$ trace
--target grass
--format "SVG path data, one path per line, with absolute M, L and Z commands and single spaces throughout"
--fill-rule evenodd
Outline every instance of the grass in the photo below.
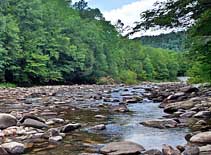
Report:
M 0 83 L 0 88 L 15 88 L 17 86 L 15 84 L 9 83 Z

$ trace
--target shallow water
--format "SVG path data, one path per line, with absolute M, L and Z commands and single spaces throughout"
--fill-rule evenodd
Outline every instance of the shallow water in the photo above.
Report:
M 131 112 L 126 114 L 115 113 L 115 114 L 104 111 L 76 110 L 75 112 L 67 113 L 65 116 L 66 119 L 73 120 L 73 122 L 77 122 L 81 123 L 85 127 L 78 131 L 69 134 L 61 144 L 53 149 L 50 147 L 48 150 L 49 144 L 44 147 L 43 151 L 40 150 L 39 147 L 32 152 L 26 155 L 76 155 L 80 153 L 97 152 L 100 147 L 101 146 L 106 143 L 119 140 L 126 140 L 138 143 L 142 145 L 147 149 L 158 148 L 160 150 L 163 144 L 168 144 L 173 146 L 185 144 L 186 142 L 184 136 L 188 133 L 188 129 L 184 128 L 172 129 L 158 129 L 141 126 L 140 122 L 151 119 L 160 118 L 164 115 L 163 110 L 158 108 L 159 103 L 154 103 L 146 99 L 141 103 L 127 105 Z M 119 88 L 111 94 L 112 98 L 122 100 L 122 95 L 126 96 L 131 94 L 135 94 L 140 97 L 144 92 L 144 88 L 138 88 L 134 89 L 130 88 L 124 89 L 126 88 Z M 95 131 L 89 130 L 89 127 L 102 123 L 106 124 L 107 129 L 104 131 Z M 100 120 L 93 117 L 98 114 L 100 114 L 108 116 L 108 119 L 104 120 Z M 118 104 L 109 102 L 111 103 L 106 104 Z

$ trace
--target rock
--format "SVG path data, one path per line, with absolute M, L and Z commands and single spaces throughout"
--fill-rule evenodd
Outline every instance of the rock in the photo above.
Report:
M 62 133 L 67 133 L 72 131 L 81 127 L 81 124 L 77 123 L 75 124 L 68 124 L 62 127 L 60 131 Z
M 29 118 L 27 118 L 27 120 L 26 118 L 22 124 L 23 125 L 27 127 L 32 127 L 40 129 L 49 127 L 44 123 L 38 120 L 33 119 Z
M 201 103 L 200 98 L 193 98 L 191 99 L 190 99 L 186 101 L 177 102 L 169 104 L 167 104 L 164 108 L 164 112 L 169 113 L 170 113 L 170 114 L 175 112 L 179 110 L 180 109 L 188 110 L 194 107 L 195 105 L 200 103 L 200 101 Z
M 105 130 L 106 129 L 106 125 L 102 124 L 98 125 L 97 125 L 91 128 L 91 129 L 96 130 Z
M 185 95 L 185 93 L 183 92 L 179 92 L 177 93 L 176 93 L 167 97 L 167 100 L 175 100 L 180 97 Z
M 211 145 L 207 145 L 205 146 L 199 147 L 200 153 L 200 155 L 210 155 L 211 153 Z
M 187 148 L 186 146 L 184 153 L 183 151 L 183 155 L 199 155 L 200 150 L 199 149 L 199 148 L 195 146 L 191 146 L 191 148 L 189 145 Z
M 175 149 L 172 147 L 168 145 L 163 145 L 162 151 L 163 155 L 181 155 L 180 151 L 176 149 Z
M 0 155 L 10 155 L 8 153 L 4 148 L 0 147 Z
M 142 124 L 149 127 L 160 128 L 162 129 L 167 128 L 173 128 L 177 127 L 177 123 L 178 124 L 175 120 L 171 119 L 156 119 L 152 120 L 148 120 L 144 122 L 141 122 L 141 124 Z
M 162 155 L 162 152 L 160 150 L 154 149 L 150 149 L 152 150 L 149 150 L 143 153 L 143 155 Z
M 181 88 L 181 92 L 182 90 L 185 94 L 186 93 L 190 94 L 194 92 L 198 92 L 200 90 L 196 87 L 190 86 L 186 87 Z
M 49 142 L 54 143 L 58 143 L 56 142 L 62 141 L 63 137 L 62 139 L 62 136 L 53 136 L 55 137 L 50 137 L 49 140 Z
M 211 131 L 207 131 L 209 132 L 202 132 L 195 135 L 190 138 L 190 142 L 195 143 L 200 143 L 205 144 L 203 143 L 207 144 L 211 144 Z
M 122 113 L 127 112 L 129 112 L 129 110 L 125 104 L 120 104 L 116 106 L 112 106 L 111 109 L 112 107 L 112 111 L 117 112 L 124 112 Z
M 121 142 L 113 142 L 108 144 L 102 148 L 100 150 L 101 153 L 107 155 L 124 155 L 122 154 L 129 155 L 139 155 L 141 152 L 145 150 L 141 145 L 131 142 L 125 141 Z
M 180 115 L 181 118 L 189 118 L 193 116 L 193 115 L 197 113 L 194 111 L 188 111 Z
M 16 126 L 17 125 L 17 121 L 15 117 L 13 115 L 2 113 L 0 113 L 0 129 L 5 129 L 12 126 Z
M 95 115 L 95 118 L 100 119 L 105 119 L 107 117 L 103 115 Z
M 24 153 L 25 149 L 25 148 L 24 144 L 23 144 L 16 142 L 12 142 L 8 143 L 5 143 L 0 146 L 5 149 L 8 153 L 12 154 L 16 154 L 14 155 L 19 154 L 20 154 Z
M 179 145 L 175 147 L 181 152 L 182 152 L 186 149 L 184 148 L 186 147 Z
M 193 116 L 196 118 L 211 118 L 211 112 L 209 111 L 201 111 L 199 112 Z

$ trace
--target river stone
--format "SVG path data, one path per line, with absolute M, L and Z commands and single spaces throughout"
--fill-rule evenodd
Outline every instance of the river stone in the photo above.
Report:
M 191 99 L 190 99 L 186 101 L 177 102 L 169 104 L 167 104 L 164 108 L 164 112 L 169 113 L 173 113 L 179 110 L 180 109 L 188 110 L 192 108 L 197 104 L 200 103 L 200 98 L 193 98 Z
M 207 145 L 205 146 L 199 147 L 200 153 L 200 155 L 210 155 L 211 153 L 211 145 Z
M 211 131 L 207 131 L 209 132 L 202 132 L 195 135 L 191 137 L 190 142 L 195 143 L 202 143 L 211 144 Z
M 16 126 L 17 124 L 17 120 L 13 115 L 2 113 L 0 113 L 0 129 L 5 129 L 12 126 Z
M 62 139 L 62 136 L 53 136 L 55 137 L 50 137 L 49 140 L 49 142 L 56 143 L 60 141 L 62 141 L 63 137 Z
M 23 125 L 27 127 L 32 127 L 40 129 L 49 127 L 44 123 L 40 121 L 34 119 L 28 118 L 27 119 L 26 118 L 22 124 Z
M 16 154 L 14 155 L 19 154 L 20 154 L 24 153 L 25 149 L 25 148 L 24 144 L 23 144 L 16 142 L 12 142 L 8 143 L 5 143 L 0 146 L 5 149 L 8 153 L 12 154 Z
M 75 124 L 68 124 L 62 127 L 60 130 L 61 133 L 67 133 L 72 131 L 81 127 L 81 124 L 77 123 Z
M 0 147 L 0 155 L 10 155 L 8 153 L 4 148 Z
M 106 125 L 102 124 L 98 125 L 97 125 L 91 128 L 93 130 L 105 130 L 106 129 Z
M 160 150 L 154 149 L 150 149 L 152 150 L 149 150 L 143 153 L 143 155 L 162 155 L 162 152 Z
M 152 120 L 148 120 L 144 122 L 141 122 L 141 124 L 142 124 L 149 127 L 160 128 L 162 129 L 167 128 L 173 128 L 177 127 L 177 123 L 178 124 L 175 120 L 171 119 L 156 119 Z
M 108 144 L 102 148 L 100 150 L 101 153 L 108 155 L 124 155 L 122 154 L 129 155 L 139 155 L 141 152 L 145 150 L 144 147 L 138 144 L 132 142 L 126 141 L 122 141 L 124 142 L 113 142 Z
M 172 147 L 168 145 L 163 145 L 162 151 L 163 155 L 181 155 L 180 151 L 176 149 L 175 149 Z
M 186 146 L 184 153 L 183 151 L 183 155 L 199 155 L 200 150 L 199 149 L 199 148 L 195 146 L 189 147 L 191 146 L 187 147 Z

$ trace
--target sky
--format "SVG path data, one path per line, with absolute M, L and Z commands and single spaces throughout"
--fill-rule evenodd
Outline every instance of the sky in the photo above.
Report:
M 149 9 L 153 8 L 153 4 L 158 1 L 166 1 L 164 0 L 86 0 L 88 3 L 89 7 L 94 8 L 99 8 L 103 14 L 106 19 L 106 20 L 111 21 L 112 24 L 115 24 L 119 18 L 127 27 L 127 25 L 132 27 L 136 21 L 140 21 L 140 13 Z M 155 30 L 157 31 L 148 30 L 150 31 L 137 33 L 134 37 L 137 37 L 141 35 L 157 35 L 161 33 L 165 33 L 167 31 Z M 73 0 L 73 2 L 79 1 L 77 0 Z

